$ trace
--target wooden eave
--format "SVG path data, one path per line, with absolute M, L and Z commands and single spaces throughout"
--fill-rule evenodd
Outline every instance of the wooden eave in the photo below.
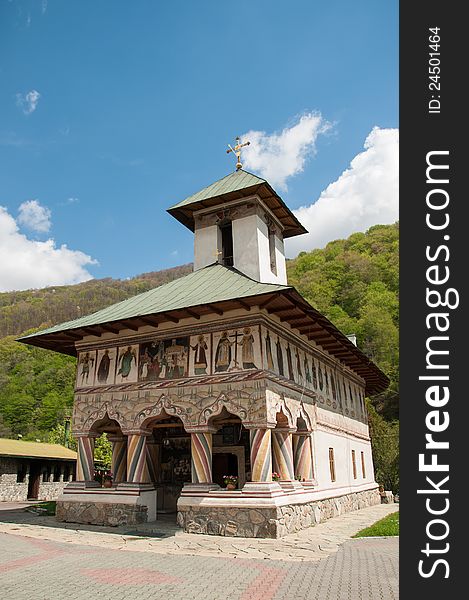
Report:
M 313 341 L 366 381 L 366 394 L 371 395 L 383 391 L 388 386 L 389 381 L 385 374 L 370 360 L 343 334 L 329 321 L 315 309 L 294 289 L 287 290 L 228 300 L 169 311 L 164 313 L 156 313 L 91 326 L 54 333 L 39 335 L 34 340 L 34 345 L 76 356 L 75 342 L 89 335 L 99 336 L 107 332 L 118 332 L 125 329 L 136 331 L 141 327 L 150 325 L 156 327 L 161 323 L 170 321 L 175 324 L 186 318 L 201 319 L 199 317 L 215 313 L 220 316 L 228 311 L 241 308 L 248 310 L 255 306 L 262 308 Z
M 192 231 L 195 231 L 194 218 L 194 212 L 204 209 L 212 208 L 220 205 L 220 204 L 242 199 L 256 194 L 282 224 L 284 228 L 282 237 L 287 238 L 306 233 L 306 230 L 292 214 L 281 199 L 266 181 L 255 185 L 194 202 L 185 206 L 179 206 L 174 208 L 168 209 L 168 212 Z

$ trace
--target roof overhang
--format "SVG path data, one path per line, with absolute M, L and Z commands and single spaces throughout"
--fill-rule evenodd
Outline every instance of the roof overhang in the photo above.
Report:
M 384 391 L 389 385 L 388 377 L 357 347 L 325 317 L 315 309 L 293 288 L 289 287 L 283 290 L 215 302 L 209 304 L 195 305 L 164 312 L 154 312 L 150 314 L 137 316 L 124 320 L 111 321 L 90 326 L 72 328 L 57 332 L 33 335 L 17 341 L 74 356 L 77 354 L 75 343 L 82 340 L 85 336 L 99 336 L 107 332 L 116 333 L 125 329 L 136 331 L 145 324 L 157 327 L 164 322 L 179 323 L 182 319 L 191 317 L 197 319 L 213 313 L 221 315 L 228 311 L 239 308 L 249 310 L 256 306 L 279 318 L 317 344 L 366 381 L 366 395 L 373 395 Z
M 244 188 L 193 202 L 194 203 L 177 205 L 167 209 L 167 212 L 192 231 L 195 231 L 195 224 L 194 213 L 202 209 L 213 208 L 232 201 L 242 199 L 250 196 L 257 195 L 283 226 L 283 237 L 287 238 L 308 233 L 308 232 L 282 200 L 268 182 L 263 182 Z

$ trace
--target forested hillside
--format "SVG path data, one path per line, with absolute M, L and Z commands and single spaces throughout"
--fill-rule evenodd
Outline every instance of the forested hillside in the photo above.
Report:
M 10 335 L 18 335 L 30 328 L 44 327 L 59 323 L 92 313 L 100 309 L 183 276 L 192 271 L 192 265 L 188 264 L 179 267 L 143 274 L 127 280 L 111 279 L 95 279 L 77 285 L 48 287 L 43 289 L 0 293 L 0 338 Z
M 288 262 L 288 280 L 311 304 L 325 315 L 345 334 L 356 333 L 358 347 L 378 365 L 390 377 L 391 383 L 387 391 L 373 399 L 374 407 L 389 420 L 398 418 L 398 392 L 399 386 L 398 349 L 399 306 L 398 302 L 399 282 L 399 227 L 398 223 L 387 226 L 376 225 L 364 233 L 355 233 L 345 240 L 332 241 L 323 249 L 300 253 L 296 259 Z
M 75 359 L 15 342 L 14 338 L 27 330 L 72 319 L 184 275 L 191 270 L 191 264 L 176 268 L 143 275 L 124 281 L 108 279 L 96 280 L 73 286 L 54 287 L 33 291 L 0 293 L 0 436 L 23 434 L 24 438 L 47 440 L 50 430 L 60 423 L 72 407 Z M 377 411 L 389 421 L 398 418 L 398 224 L 387 226 L 375 226 L 365 233 L 355 233 L 347 239 L 331 242 L 324 249 L 301 253 L 297 258 L 287 262 L 289 283 L 297 287 L 310 303 L 321 311 L 346 334 L 356 333 L 359 347 L 379 365 L 391 378 L 390 390 L 372 400 Z

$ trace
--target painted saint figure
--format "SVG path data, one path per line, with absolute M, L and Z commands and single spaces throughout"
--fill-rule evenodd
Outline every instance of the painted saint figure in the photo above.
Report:
M 287 361 L 289 376 L 290 381 L 295 381 L 293 369 L 292 359 L 291 350 L 289 343 L 287 345 Z
M 301 367 L 300 358 L 298 349 L 296 347 L 295 351 L 296 355 L 296 359 L 297 371 L 300 381 L 301 380 L 303 376 L 302 374 Z
M 319 366 L 318 369 L 318 375 L 319 387 L 321 391 L 322 391 L 324 387 L 323 376 L 321 366 Z
M 284 371 L 283 354 L 279 337 L 277 337 L 276 347 L 277 357 L 278 367 L 279 371 L 279 375 L 284 376 Z
M 197 375 L 202 375 L 207 374 L 207 357 L 208 347 L 203 334 L 198 337 L 198 343 L 190 348 L 195 352 L 194 361 L 194 373 Z
M 81 374 L 81 383 L 83 384 L 88 382 L 89 377 L 90 369 L 94 364 L 94 358 L 90 356 L 90 352 L 86 352 L 84 356 L 80 360 L 80 364 L 82 365 Z
M 310 370 L 309 369 L 309 365 L 307 356 L 305 353 L 304 358 L 304 366 L 305 376 L 306 382 L 310 384 L 312 383 Z
M 109 349 L 106 349 L 101 359 L 100 363 L 98 367 L 97 376 L 98 382 L 102 383 L 106 383 L 109 375 L 111 358 L 110 360 Z
M 335 379 L 333 375 L 331 374 L 330 380 L 331 384 L 332 396 L 335 401 L 337 396 L 336 390 Z
M 228 339 L 228 332 L 224 331 L 218 343 L 216 352 L 215 357 L 215 372 L 222 372 L 227 371 L 230 365 L 232 358 L 232 354 L 231 347 L 233 343 Z
M 313 388 L 316 389 L 317 389 L 318 385 L 317 376 L 317 372 L 315 362 L 313 358 L 312 365 L 312 380 Z
M 243 330 L 243 337 L 239 345 L 242 346 L 242 361 L 244 369 L 257 368 L 254 362 L 254 338 L 249 327 Z
M 272 353 L 271 340 L 270 336 L 268 331 L 265 339 L 266 345 L 267 368 L 269 370 L 274 370 L 274 365 Z
M 172 339 L 172 344 L 165 349 L 166 373 L 166 378 L 172 379 L 186 376 L 186 361 L 188 352 L 186 346 L 179 343 L 178 344 L 176 339 Z
M 131 371 L 132 367 L 132 363 L 134 360 L 137 364 L 137 359 L 135 351 L 133 350 L 131 346 L 128 346 L 127 350 L 120 356 L 119 360 L 120 368 L 117 374 L 120 375 L 123 379 L 127 378 Z

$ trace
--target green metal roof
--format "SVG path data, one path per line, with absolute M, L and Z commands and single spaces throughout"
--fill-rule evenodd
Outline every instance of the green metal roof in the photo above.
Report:
M 180 202 L 169 208 L 168 211 L 208 199 L 257 185 L 266 184 L 267 181 L 241 169 L 226 176 Z
M 234 269 L 216 263 L 178 279 L 105 308 L 90 315 L 81 317 L 23 337 L 18 339 L 27 342 L 28 338 L 35 338 L 42 335 L 122 320 L 127 320 L 135 317 L 160 313 L 207 304 L 236 299 L 279 291 L 293 289 L 288 286 L 256 282 Z
M 307 231 L 277 193 L 266 180 L 241 169 L 226 176 L 167 209 L 169 213 L 192 231 L 195 231 L 194 212 L 206 208 L 213 208 L 233 200 L 238 200 L 253 194 L 257 194 L 269 209 L 283 225 L 283 237 L 286 238 L 307 233 Z

